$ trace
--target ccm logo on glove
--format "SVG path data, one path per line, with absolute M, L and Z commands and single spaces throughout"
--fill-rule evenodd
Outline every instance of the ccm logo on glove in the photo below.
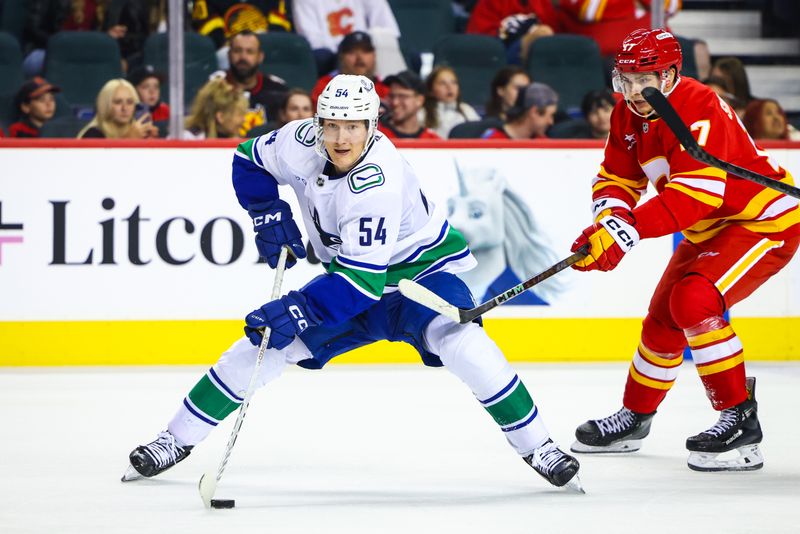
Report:
M 279 222 L 281 221 L 281 211 L 273 214 L 266 214 L 254 217 L 252 220 L 254 227 L 265 225 L 269 225 L 270 223 Z
M 294 319 L 298 334 L 302 332 L 308 327 L 308 323 L 305 319 L 301 309 L 296 305 L 290 305 L 287 310 Z

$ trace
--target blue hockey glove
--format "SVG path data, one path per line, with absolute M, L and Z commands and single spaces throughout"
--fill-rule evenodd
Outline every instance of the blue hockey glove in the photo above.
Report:
M 271 329 L 267 348 L 283 349 L 291 343 L 295 336 L 305 331 L 308 327 L 317 326 L 321 320 L 312 311 L 308 309 L 305 296 L 297 291 L 290 291 L 287 295 L 266 304 L 247 315 L 244 329 L 245 333 L 253 345 L 259 346 L 263 338 L 262 331 L 266 326 Z
M 302 236 L 296 224 L 293 220 L 290 206 L 282 200 L 277 199 L 272 201 L 256 204 L 251 204 L 248 209 L 248 213 L 252 219 L 254 230 L 257 234 L 255 240 L 260 256 L 265 259 L 271 268 L 276 268 L 282 245 L 287 245 L 290 249 L 291 254 L 287 258 L 286 269 L 290 268 L 296 264 L 296 259 L 306 258 L 306 251 L 302 240 Z

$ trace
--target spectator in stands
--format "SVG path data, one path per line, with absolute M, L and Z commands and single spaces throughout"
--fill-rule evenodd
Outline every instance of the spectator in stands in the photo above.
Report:
M 519 92 L 515 105 L 507 111 L 507 118 L 501 128 L 490 128 L 480 137 L 486 139 L 506 139 L 523 140 L 546 137 L 546 130 L 553 125 L 558 102 L 558 95 L 551 87 L 542 83 L 534 82 Z
M 723 78 L 715 76 L 710 76 L 702 82 L 709 87 L 730 106 L 734 109 L 737 115 L 741 118 L 744 114 L 746 105 L 730 92 L 729 81 Z
M 507 62 L 513 64 L 524 64 L 526 59 L 529 47 L 538 38 L 552 35 L 559 24 L 558 16 L 551 0 L 478 0 L 470 16 L 466 29 L 467 33 L 476 33 L 500 38 L 505 44 L 507 51 Z
M 737 57 L 724 57 L 716 60 L 713 64 L 711 71 L 711 76 L 725 80 L 727 92 L 731 93 L 741 102 L 744 108 L 755 98 L 751 95 L 749 82 L 746 71 L 742 62 Z
M 23 65 L 24 74 L 29 77 L 40 75 L 43 71 L 47 41 L 50 36 L 60 31 L 96 31 L 101 28 L 105 11 L 105 2 L 97 0 L 27 0 L 28 13 L 23 34 L 24 51 L 26 55 Z M 127 30 L 126 26 L 118 24 L 105 29 L 106 33 L 113 38 L 119 40 L 125 37 Z
M 265 75 L 261 71 L 261 66 L 264 61 L 264 54 L 258 36 L 250 30 L 245 30 L 231 37 L 228 55 L 230 66 L 227 72 L 227 81 L 236 88 L 247 93 L 249 100 L 249 107 L 240 136 L 244 136 L 246 132 L 252 128 L 273 120 L 277 120 L 279 108 L 289 89 L 283 79 L 270 74 Z
M 184 139 L 202 140 L 202 139 L 239 137 L 248 108 L 248 102 L 246 96 L 237 88 L 231 84 L 222 76 L 215 76 L 200 89 L 193 102 L 190 115 L 186 120 L 185 126 Z
M 420 120 L 420 112 L 423 108 L 425 101 L 425 85 L 415 72 L 408 70 L 389 76 L 384 80 L 389 89 L 388 101 L 390 109 L 388 113 L 383 116 L 379 126 L 380 131 L 390 138 L 412 139 L 440 139 L 440 136 L 430 129 L 425 127 Z
M 354 31 L 341 40 L 338 50 L 338 57 L 339 69 L 319 78 L 312 91 L 312 99 L 315 106 L 317 99 L 328 83 L 337 74 L 350 74 L 368 76 L 375 84 L 375 90 L 383 102 L 388 94 L 388 87 L 379 79 L 375 73 L 376 59 L 375 48 L 368 33 L 361 31 Z
M 606 89 L 591 91 L 585 95 L 582 101 L 581 108 L 583 114 L 589 126 L 589 135 L 586 137 L 597 139 L 607 139 L 611 125 L 610 120 L 612 112 L 616 102 L 611 91 Z
M 120 48 L 120 52 L 128 71 L 142 64 L 144 42 L 150 33 L 166 30 L 166 3 L 159 0 L 107 0 L 104 2 L 98 0 L 98 5 L 105 5 L 101 12 L 103 15 L 100 30 L 111 33 L 112 28 L 126 28 L 117 39 Z
M 294 120 L 313 118 L 314 114 L 314 110 L 310 94 L 306 90 L 299 88 L 294 88 L 287 93 L 281 106 L 278 112 L 278 119 L 276 127 L 282 126 Z
M 480 115 L 468 104 L 461 101 L 459 82 L 455 71 L 447 66 L 441 65 L 434 68 L 426 79 L 426 92 L 424 108 L 424 124 L 442 138 L 447 138 L 451 129 L 455 126 L 464 122 L 480 120 Z
M 9 137 L 16 137 L 35 138 L 40 137 L 40 131 L 43 125 L 54 116 L 56 109 L 55 93 L 60 92 L 60 88 L 51 84 L 41 77 L 35 77 L 22 85 L 15 98 L 15 106 L 19 114 L 19 120 L 9 126 Z
M 319 77 L 336 68 L 337 54 L 341 56 L 341 43 L 346 36 L 354 32 L 365 32 L 379 28 L 396 38 L 400 36 L 399 28 L 387 0 L 292 0 L 292 11 L 298 34 L 303 35 L 309 42 L 315 56 Z M 341 57 L 339 57 L 339 64 L 341 69 Z
M 247 30 L 256 33 L 265 33 L 269 31 L 290 32 L 294 29 L 288 7 L 291 2 L 286 0 L 250 0 L 246 1 L 228 0 L 195 0 L 192 7 L 191 20 L 192 27 L 200 34 L 208 36 L 213 40 L 218 51 L 217 55 L 219 67 L 224 70 L 230 66 L 228 40 L 237 34 Z
M 512 66 L 501 67 L 494 77 L 490 85 L 490 89 L 491 93 L 490 98 L 486 105 L 485 112 L 486 118 L 495 117 L 505 120 L 505 113 L 514 103 L 517 97 L 518 91 L 531 83 L 530 78 L 526 71 L 518 66 Z
M 79 132 L 78 138 L 140 139 L 158 137 L 158 129 L 153 125 L 151 116 L 144 108 L 138 109 L 139 99 L 135 89 L 127 80 L 119 78 L 108 81 L 101 89 L 96 98 L 96 114 L 92 121 Z
M 141 103 L 146 106 L 154 122 L 161 122 L 169 119 L 170 111 L 169 105 L 161 101 L 161 83 L 163 79 L 162 75 L 154 70 L 151 66 L 139 66 L 131 70 L 128 75 L 127 80 L 135 87 L 138 96 Z
M 800 132 L 789 124 L 785 112 L 777 101 L 773 99 L 754 99 L 747 105 L 742 120 L 743 124 L 753 139 L 760 140 L 800 140 Z

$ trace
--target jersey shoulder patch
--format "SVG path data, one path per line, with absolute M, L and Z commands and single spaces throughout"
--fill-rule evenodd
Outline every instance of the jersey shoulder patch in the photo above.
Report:
M 308 119 L 296 127 L 294 136 L 295 140 L 302 145 L 307 147 L 311 147 L 315 145 L 315 136 L 316 134 L 312 119 Z
M 354 193 L 358 194 L 370 189 L 381 186 L 385 183 L 385 177 L 381 167 L 374 163 L 368 163 L 355 169 L 349 173 L 347 179 L 350 190 Z

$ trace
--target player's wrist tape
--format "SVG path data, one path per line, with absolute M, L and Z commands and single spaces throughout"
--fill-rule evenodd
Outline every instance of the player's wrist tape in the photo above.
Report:
M 624 252 L 630 251 L 640 240 L 639 234 L 633 225 L 619 217 L 611 215 L 600 220 L 599 223 L 608 231 L 611 236 Z

